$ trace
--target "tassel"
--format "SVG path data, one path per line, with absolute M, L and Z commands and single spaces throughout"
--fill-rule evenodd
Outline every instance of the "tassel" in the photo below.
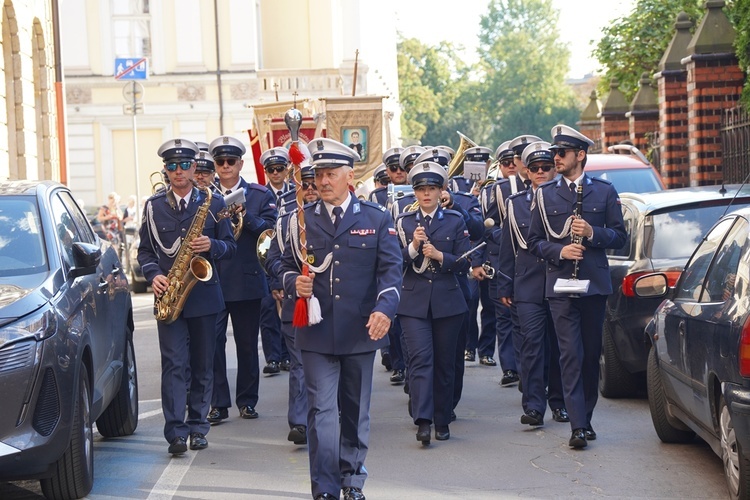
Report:
M 313 294 L 308 300 L 308 311 L 309 325 L 314 325 L 320 323 L 323 319 L 320 305 L 319 301 Z
M 289 149 L 289 157 L 291 162 L 295 165 L 299 165 L 305 160 L 305 156 L 303 152 L 299 148 L 296 142 L 293 142 Z
M 296 301 L 295 306 L 292 325 L 295 327 L 306 327 L 309 323 L 308 303 L 306 298 L 299 297 Z M 309 269 L 307 265 L 303 265 L 302 272 L 302 276 L 309 276 Z

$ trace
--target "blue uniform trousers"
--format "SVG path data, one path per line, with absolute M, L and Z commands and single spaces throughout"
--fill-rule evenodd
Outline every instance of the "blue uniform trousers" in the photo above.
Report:
M 272 361 L 279 362 L 285 359 L 289 359 L 286 343 L 282 340 L 281 323 L 278 312 L 276 302 L 272 295 L 267 295 L 261 299 L 260 318 L 260 333 L 264 357 L 267 363 Z
M 282 322 L 281 329 L 288 352 L 290 364 L 288 387 L 289 387 L 288 398 L 288 423 L 290 428 L 297 425 L 307 425 L 307 412 L 308 412 L 304 373 L 302 367 L 301 352 L 294 346 L 295 330 L 290 322 Z
M 176 437 L 188 437 L 190 433 L 208 434 L 210 425 L 206 419 L 209 410 L 212 394 L 212 365 L 216 343 L 215 338 L 216 313 L 192 318 L 184 318 L 181 314 L 171 325 L 158 320 L 157 326 L 161 357 L 162 374 L 161 379 L 161 391 L 162 407 L 165 419 L 164 436 L 169 443 Z M 187 400 L 187 387 L 190 387 L 190 400 Z M 185 409 L 188 404 L 187 420 L 185 418 Z
M 308 407 L 307 421 L 309 462 L 313 496 L 324 493 L 332 494 L 337 498 L 342 487 L 355 487 L 362 488 L 367 477 L 367 472 L 364 466 L 369 439 L 370 419 L 369 413 L 375 351 L 348 355 L 331 355 L 302 350 L 301 355 L 307 391 Z M 341 413 L 339 425 L 339 408 Z
M 564 398 L 572 429 L 589 427 L 598 396 L 599 360 L 602 344 L 602 332 L 605 313 L 606 295 L 592 295 L 578 298 L 552 297 L 548 299 L 556 330 L 560 352 L 560 365 Z
M 240 301 L 226 301 L 224 310 L 218 314 L 215 329 L 218 333 L 216 337 L 216 350 L 214 358 L 214 388 L 212 402 L 213 408 L 226 408 L 231 407 L 231 398 L 227 374 L 225 349 L 227 340 L 226 334 L 228 321 L 231 315 L 232 325 L 237 357 L 237 374 L 235 403 L 238 407 L 247 406 L 256 407 L 258 400 L 259 378 L 258 340 L 261 299 Z
M 475 352 L 477 348 L 480 332 L 480 328 L 476 318 L 480 300 L 480 293 L 479 288 L 482 283 L 472 279 L 468 281 L 469 290 L 472 292 L 466 297 L 469 310 L 467 314 L 467 320 L 462 326 L 462 333 L 461 337 L 465 339 L 465 343 L 459 343 L 459 347 L 464 346 L 465 350 Z M 463 351 L 461 354 L 463 360 Z
M 400 323 L 396 317 L 391 325 L 388 334 L 390 344 L 387 348 L 390 355 L 392 367 L 393 370 L 405 370 L 405 358 L 402 347 L 402 332 Z
M 479 356 L 488 356 L 493 357 L 495 352 L 495 342 L 499 339 L 495 309 L 495 305 L 490 297 L 490 289 L 496 288 L 491 286 L 492 280 L 485 279 L 478 283 L 479 291 L 479 300 L 482 305 L 482 309 L 480 313 L 481 325 L 481 330 L 478 341 L 477 346 Z M 473 310 L 474 318 L 476 318 L 476 310 Z
M 409 355 L 408 372 L 412 414 L 413 420 L 423 419 L 434 422 L 436 426 L 446 426 L 450 424 L 453 406 L 455 357 L 458 345 L 459 330 L 464 318 L 464 314 L 436 319 L 428 318 L 417 318 L 401 315 L 401 323 Z
M 476 284 L 476 280 L 471 280 L 465 275 L 458 275 L 457 279 L 469 310 L 461 315 L 462 319 L 461 325 L 458 328 L 459 332 L 454 357 L 454 379 L 453 388 L 452 409 L 456 408 L 462 396 L 463 381 L 465 370 L 464 350 L 467 343 L 467 334 L 472 329 L 465 327 L 472 322 L 476 325 L 476 308 L 472 308 L 472 300 L 478 302 L 478 289 Z
M 518 349 L 514 344 L 513 338 L 514 324 L 510 308 L 502 304 L 496 294 L 492 294 L 492 300 L 494 307 L 496 325 L 498 348 L 498 360 L 503 371 L 510 370 L 517 372 L 518 370 L 517 363 Z

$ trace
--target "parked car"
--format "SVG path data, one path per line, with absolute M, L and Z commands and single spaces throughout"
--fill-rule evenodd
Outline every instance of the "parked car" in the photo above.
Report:
M 0 398 L 3 402 L 0 414 L 0 480 L 39 479 L 46 498 L 80 498 L 89 493 L 93 484 L 93 421 L 104 437 L 129 435 L 135 431 L 138 420 L 138 389 L 133 337 L 134 323 L 128 283 L 114 249 L 109 243 L 97 237 L 68 189 L 60 184 L 48 181 L 0 181 Z
M 137 259 L 138 249 L 140 241 L 139 233 L 135 231 L 129 244 L 128 249 L 128 262 L 129 260 L 128 277 L 130 282 L 131 288 L 134 293 L 145 293 L 148 287 L 148 283 L 142 271 L 139 263 Z
M 603 333 L 603 342 L 600 364 L 599 390 L 604 397 L 632 397 L 645 388 L 645 374 L 650 343 L 643 331 L 661 300 L 636 297 L 633 288 L 634 281 L 641 276 L 655 272 L 665 272 L 671 287 L 675 284 L 685 263 L 703 236 L 727 210 L 750 205 L 750 186 L 729 185 L 725 187 L 715 186 L 675 189 L 643 194 L 625 193 L 620 196 L 628 239 L 623 249 L 607 251 L 613 292 L 608 298 Z
M 670 289 L 668 276 L 663 273 L 647 275 L 636 280 L 634 289 L 638 296 L 651 299 L 666 297 L 654 314 L 647 330 L 652 343 L 648 359 L 647 383 L 650 412 L 658 438 L 667 443 L 689 443 L 697 433 L 723 461 L 726 480 L 731 498 L 749 498 L 750 491 L 750 265 L 750 208 L 745 208 L 722 218 L 706 235 L 691 257 L 674 288 Z
M 635 146 L 625 145 L 617 145 L 608 147 L 609 154 L 589 154 L 584 170 L 587 175 L 604 179 L 610 181 L 620 194 L 628 192 L 641 193 L 664 190 L 665 186 L 658 171 L 652 166 L 644 155 Z

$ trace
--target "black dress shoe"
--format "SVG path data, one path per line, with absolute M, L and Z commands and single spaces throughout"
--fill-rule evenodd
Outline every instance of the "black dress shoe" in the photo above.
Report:
M 449 427 L 447 425 L 445 426 L 436 426 L 435 429 L 435 439 L 441 441 L 448 440 L 450 437 Z
M 212 408 L 207 416 L 207 421 L 212 424 L 220 423 L 222 421 L 228 418 L 228 408 Z
M 296 445 L 302 445 L 307 444 L 306 426 L 302 425 L 294 425 L 290 430 L 287 439 L 292 442 Z
M 457 418 L 457 416 L 454 410 L 453 411 L 452 409 L 450 418 L 451 422 L 455 421 Z
M 569 417 L 566 408 L 558 408 L 552 410 L 552 417 L 554 421 L 563 423 L 565 422 L 569 422 Z
M 405 375 L 403 370 L 394 370 L 391 376 L 390 375 L 390 380 L 391 384 L 395 384 L 394 385 L 402 383 L 405 381 Z
M 475 352 L 472 350 L 465 350 L 465 353 L 464 360 L 470 362 L 474 362 L 475 360 Z
M 596 440 L 597 436 L 596 433 L 590 425 L 585 429 L 585 435 L 587 440 Z
M 246 419 L 257 419 L 259 416 L 254 407 L 247 405 L 239 408 L 241 418 Z
M 425 446 L 430 444 L 431 434 L 431 426 L 429 422 L 418 422 L 418 430 L 416 434 L 416 439 L 421 442 Z
M 343 487 L 343 496 L 344 500 L 365 500 L 365 496 L 360 488 L 356 487 Z
M 525 424 L 533 426 L 539 426 L 543 425 L 543 417 L 541 413 L 536 410 L 532 409 L 528 410 L 522 415 L 520 420 L 522 424 Z
M 575 448 L 583 448 L 587 446 L 587 442 L 585 433 L 585 429 L 581 428 L 572 431 L 571 437 L 569 441 L 569 446 Z
M 487 366 L 496 366 L 497 364 L 495 360 L 490 356 L 482 356 L 480 359 L 480 364 Z
M 208 442 L 204 434 L 200 433 L 190 433 L 190 449 L 195 450 L 199 450 L 207 448 Z
M 518 373 L 512 370 L 505 370 L 501 379 L 500 384 L 502 386 L 509 386 L 513 384 L 518 383 L 520 379 L 519 378 Z
M 271 375 L 280 373 L 280 370 L 279 363 L 275 361 L 271 361 L 267 363 L 267 364 L 263 369 L 263 373 Z
M 282 371 L 290 371 L 290 360 L 288 359 L 286 359 L 281 361 L 279 366 Z
M 385 368 L 388 372 L 392 371 L 392 366 L 391 357 L 389 353 L 387 352 L 383 352 L 381 356 L 381 363 Z
M 335 500 L 336 496 L 326 493 L 322 493 L 315 496 L 315 500 Z
M 178 436 L 172 439 L 168 448 L 168 453 L 175 455 L 179 455 L 184 454 L 187 450 L 187 445 L 185 437 Z

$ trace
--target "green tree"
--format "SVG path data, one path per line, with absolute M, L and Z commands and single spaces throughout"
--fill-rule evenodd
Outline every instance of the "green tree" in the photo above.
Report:
M 418 142 L 431 145 L 450 145 L 459 142 L 454 129 L 449 132 L 450 127 L 462 127 L 470 110 L 464 108 L 477 85 L 469 83 L 469 75 L 472 68 L 464 63 L 451 43 L 442 42 L 436 47 L 427 46 L 415 38 L 399 40 L 397 57 L 400 99 L 402 104 L 401 125 L 404 144 Z
M 490 118 L 488 128 L 480 139 L 486 144 L 496 146 L 521 134 L 533 134 L 548 139 L 550 129 L 556 124 L 564 122 L 574 125 L 580 114 L 573 94 L 569 87 L 564 83 L 569 66 L 570 50 L 559 40 L 558 21 L 558 11 L 554 9 L 550 0 L 492 0 L 480 22 L 479 42 L 480 66 L 484 79 L 481 91 L 481 100 L 484 111 Z
M 608 92 L 610 83 L 614 78 L 620 82 L 620 89 L 629 101 L 633 98 L 638 89 L 640 77 L 644 72 L 651 74 L 658 72 L 658 64 L 674 34 L 674 24 L 679 13 L 684 11 L 696 25 L 704 13 L 703 5 L 706 0 L 638 0 L 632 12 L 626 16 L 616 19 L 602 30 L 603 35 L 592 54 L 603 67 L 604 73 L 599 86 L 600 94 Z
M 730 16 L 736 30 L 735 49 L 740 66 L 746 74 L 746 79 L 742 95 L 742 102 L 746 109 L 750 111 L 750 80 L 747 76 L 750 71 L 750 0 L 734 0 L 733 9 Z

